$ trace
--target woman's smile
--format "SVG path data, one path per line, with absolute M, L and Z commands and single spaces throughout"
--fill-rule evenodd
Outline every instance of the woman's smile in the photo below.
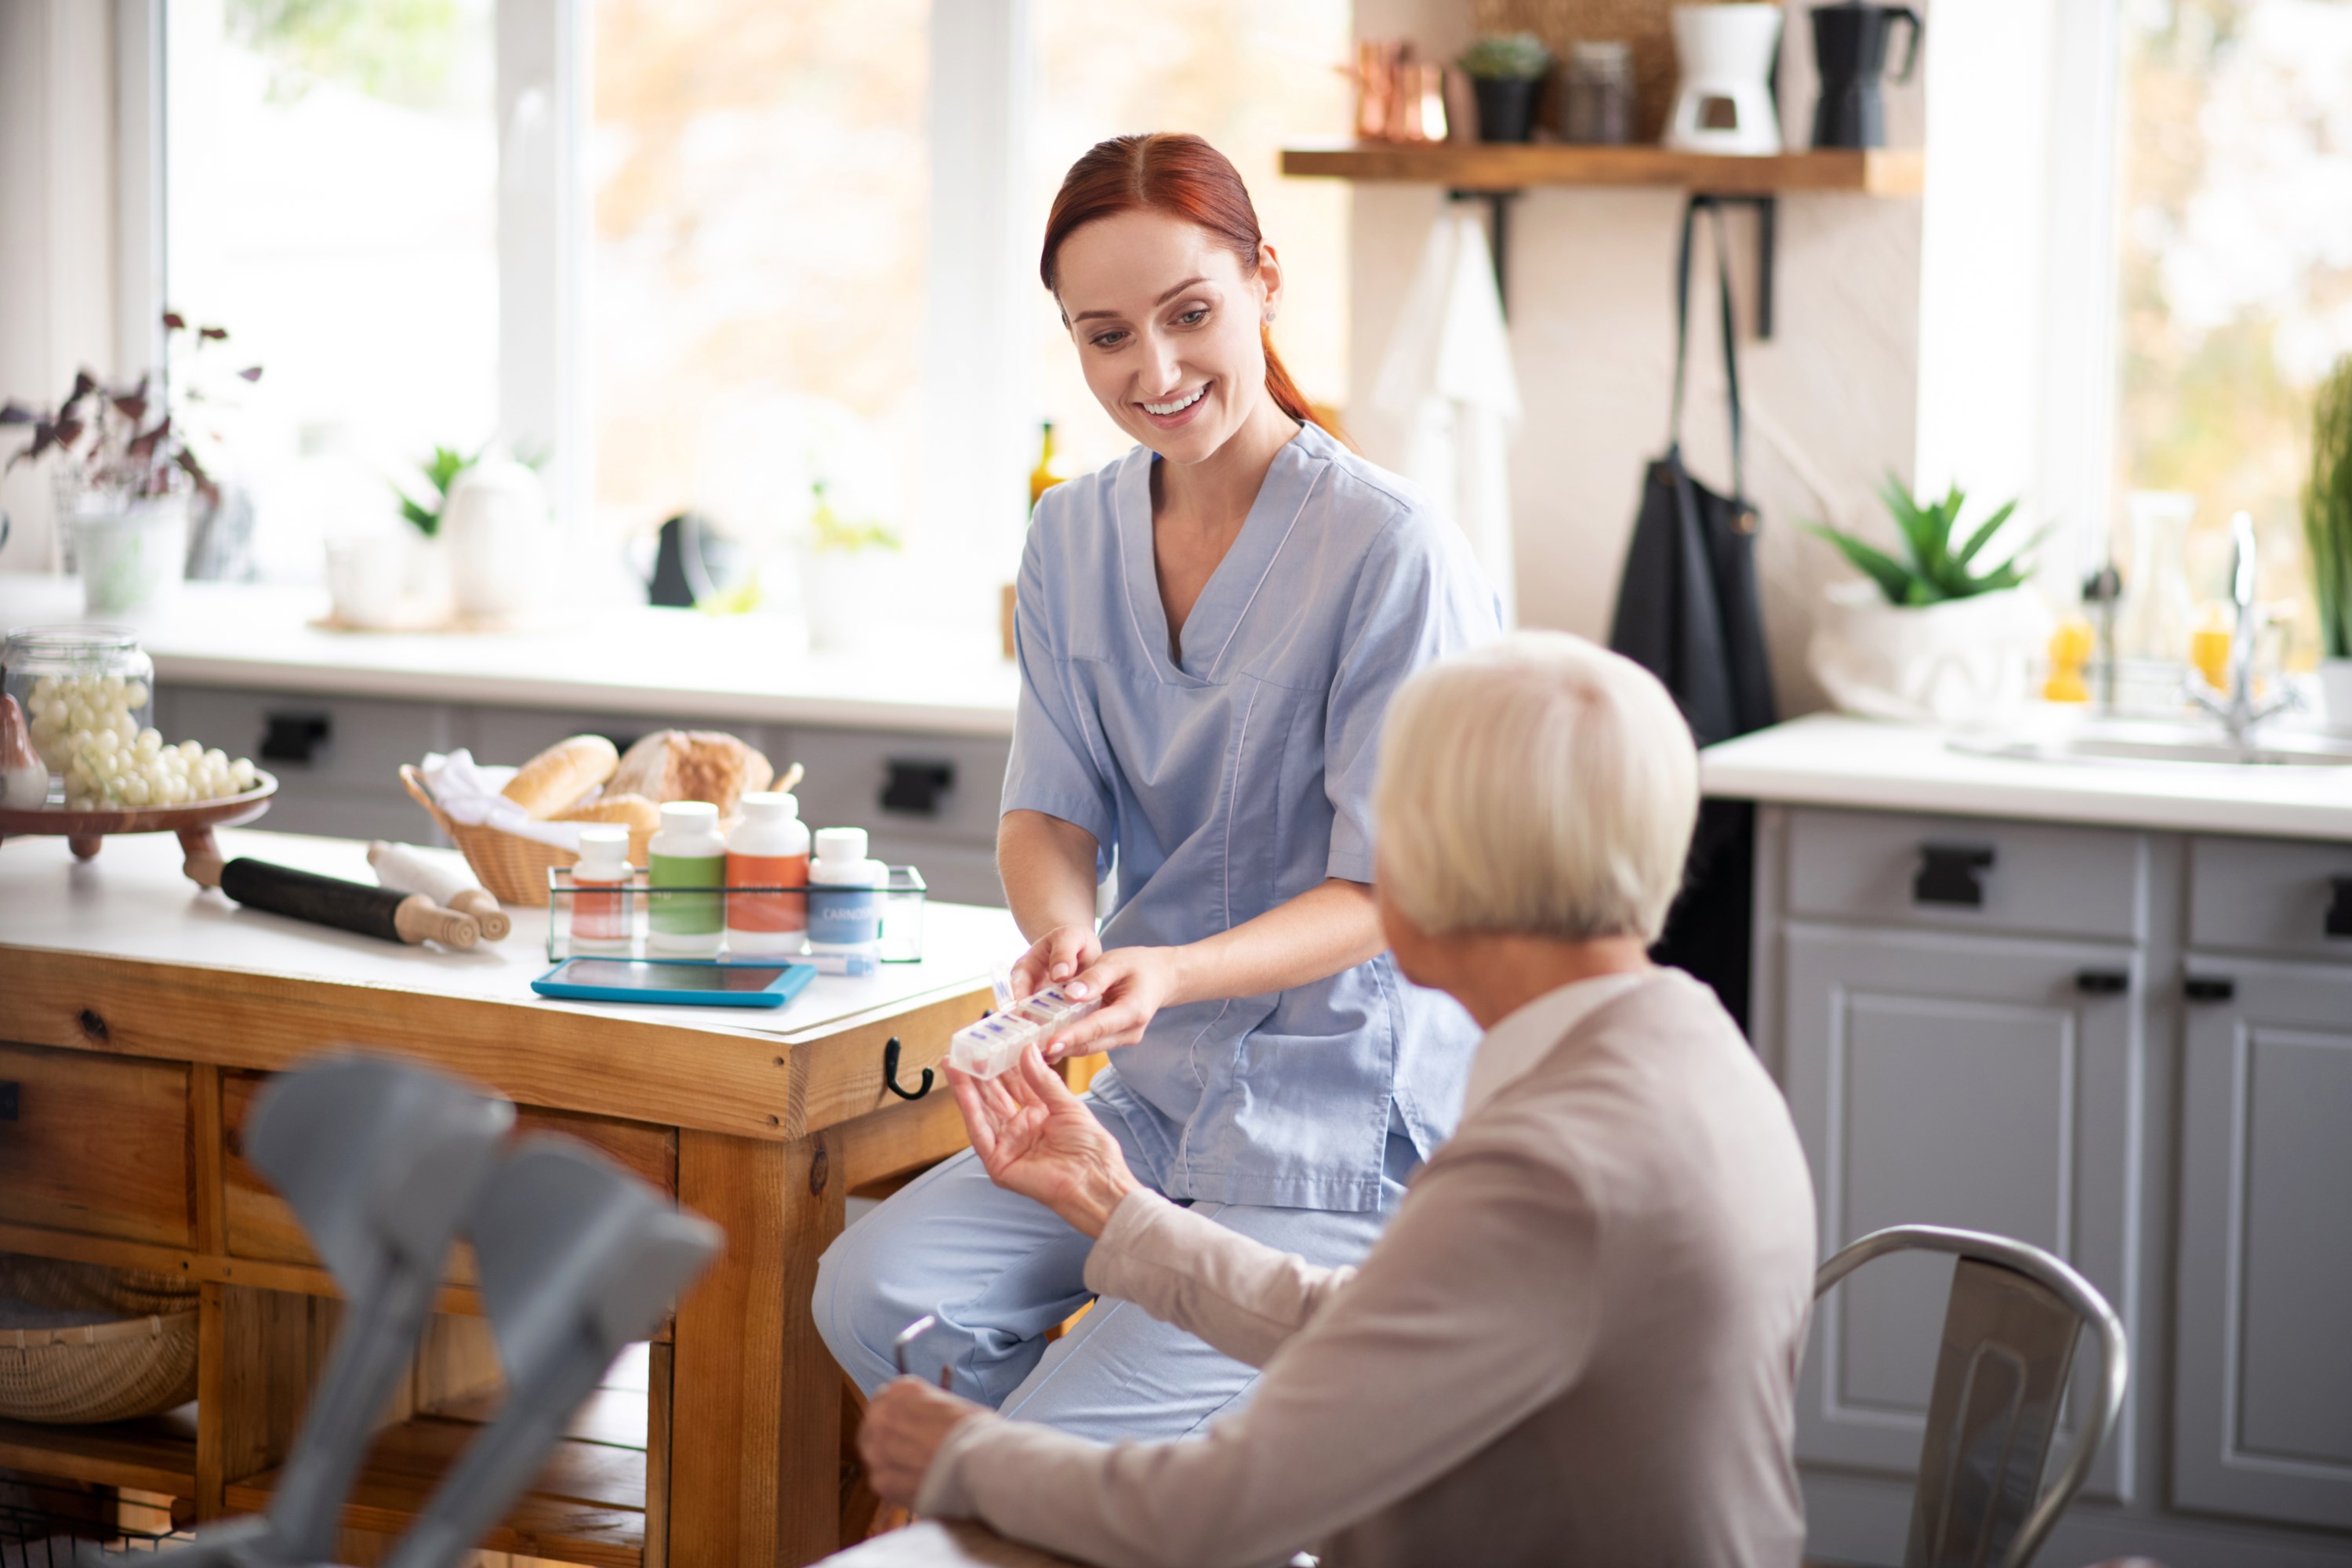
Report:
M 1141 401 L 1138 405 L 1156 427 L 1173 430 L 1190 422 L 1203 405 L 1211 383 L 1204 382 L 1188 392 L 1181 392 L 1162 401 Z

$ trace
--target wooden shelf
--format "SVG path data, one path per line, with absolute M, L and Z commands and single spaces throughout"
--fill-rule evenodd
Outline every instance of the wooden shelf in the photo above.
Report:
M 61 1426 L 0 1420 L 0 1469 L 15 1469 L 47 1478 L 189 1498 L 194 1496 L 196 1467 L 196 1407 L 193 1403 L 163 1415 L 139 1420 L 89 1426 Z
M 1661 186 L 1727 195 L 1766 195 L 1801 191 L 1848 192 L 1885 197 L 1917 195 L 1924 189 L 1924 153 L 1916 148 L 1791 152 L 1771 156 L 1738 156 L 1685 153 L 1654 146 L 1590 146 L 1552 143 L 1360 144 L 1289 148 L 1281 153 L 1285 175 L 1329 177 L 1372 182 L 1435 184 L 1464 191 L 1507 192 L 1538 186 Z

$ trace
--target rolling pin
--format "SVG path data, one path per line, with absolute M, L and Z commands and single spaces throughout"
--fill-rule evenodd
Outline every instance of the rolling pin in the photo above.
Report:
M 319 924 L 413 945 L 431 939 L 457 948 L 472 948 L 479 939 L 479 928 L 473 917 L 438 907 L 429 897 L 315 874 L 251 858 L 190 858 L 184 869 L 201 886 L 216 887 L 239 904 Z
M 424 850 L 410 846 L 376 841 L 370 845 L 367 857 L 381 884 L 387 889 L 425 895 L 439 905 L 475 919 L 484 941 L 504 941 L 511 930 L 511 920 L 501 909 L 497 899 L 463 872 L 451 869 Z

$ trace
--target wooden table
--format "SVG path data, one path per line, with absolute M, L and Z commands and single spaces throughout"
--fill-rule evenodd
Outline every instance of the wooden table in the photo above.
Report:
M 826 1560 L 824 1568 L 1078 1568 L 1071 1560 L 1002 1537 L 982 1524 L 968 1521 L 919 1521 L 903 1529 L 892 1531 Z
M 16 1121 L 0 1123 L 0 1249 L 177 1274 L 199 1287 L 200 1393 L 192 1411 L 110 1427 L 0 1426 L 0 1467 L 189 1499 L 199 1519 L 262 1508 L 339 1310 L 289 1212 L 239 1156 L 238 1128 L 262 1076 L 336 1047 L 363 1045 L 465 1077 L 516 1101 L 520 1124 L 580 1135 L 725 1228 L 725 1257 L 681 1303 L 672 1324 L 582 1413 L 556 1458 L 487 1548 L 615 1568 L 810 1563 L 838 1546 L 844 1384 L 807 1311 L 818 1256 L 843 1225 L 845 1194 L 927 1164 L 962 1145 L 961 1125 L 943 1091 L 905 1101 L 884 1088 L 882 1054 L 895 1038 L 908 1085 L 944 1056 L 949 1034 L 986 1009 L 988 965 L 1019 943 L 1003 912 L 937 904 L 927 914 L 926 961 L 861 980 L 823 977 L 778 1014 L 558 1003 L 534 997 L 526 982 L 546 967 L 543 913 L 519 910 L 510 939 L 467 952 L 400 947 L 238 908 L 182 879 L 177 843 L 164 835 L 116 839 L 97 860 L 77 864 L 61 838 L 0 843 L 0 1082 L 17 1085 Z M 496 1397 L 496 1374 L 468 1257 L 459 1249 L 427 1339 L 346 1513 L 347 1527 L 396 1533 Z M 221 835 L 225 850 L 366 880 L 361 844 L 235 830 Z

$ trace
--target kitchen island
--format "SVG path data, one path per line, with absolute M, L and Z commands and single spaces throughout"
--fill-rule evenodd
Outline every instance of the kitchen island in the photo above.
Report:
M 1983 754 L 1983 738 L 1820 714 L 1708 749 L 1701 763 L 1709 795 L 1757 802 L 1749 1032 L 1785 1091 L 1812 1171 L 1823 1254 L 1888 1224 L 1939 1224 L 2009 1235 L 2066 1258 L 2109 1299 L 2131 1337 L 2131 1384 L 2122 1421 L 2042 1556 L 2065 1564 L 2142 1555 L 2178 1568 L 2310 1568 L 2352 1561 L 2352 1228 L 2342 1214 L 2352 1171 L 2352 767 L 2046 762 Z M 1873 1265 L 1817 1310 L 1798 1391 L 1797 1439 L 1813 1557 L 1838 1562 L 1895 1562 L 1906 1537 L 1949 1267 L 1910 1257 Z M 2029 712 L 2021 732 L 2060 733 L 2081 710 Z M 2092 1355 L 2080 1354 L 2074 1398 L 2087 1394 Z
M 263 1508 L 333 1314 L 333 1289 L 285 1207 L 239 1156 L 238 1131 L 263 1076 L 338 1047 L 381 1050 L 464 1078 L 516 1101 L 521 1128 L 573 1133 L 723 1226 L 727 1249 L 655 1342 L 585 1408 L 548 1468 L 488 1548 L 613 1568 L 803 1563 L 838 1545 L 845 1384 L 806 1311 L 818 1254 L 843 1226 L 846 1194 L 919 1168 L 961 1146 L 962 1125 L 943 1091 L 905 1100 L 884 1085 L 883 1054 L 896 1043 L 900 1081 L 913 1090 L 945 1053 L 949 1034 L 987 1009 L 989 964 L 1019 944 L 1003 913 L 939 903 L 927 911 L 925 960 L 864 979 L 822 977 L 777 1013 L 591 1005 L 535 998 L 527 982 L 546 968 L 544 912 L 516 909 L 512 936 L 468 952 L 395 945 L 239 908 L 183 879 L 176 841 L 156 835 L 110 839 L 96 860 L 75 862 L 61 838 L 0 843 L 0 1082 L 16 1089 L 0 1149 L 0 1250 L 172 1274 L 199 1286 L 199 1393 L 194 1407 L 144 1422 L 81 1427 L 0 1423 L 0 1467 L 185 1499 L 199 1520 Z M 404 1401 L 382 1432 L 345 1516 L 347 1528 L 386 1535 L 404 1525 L 464 1438 L 495 1406 L 496 1379 L 468 1257 L 459 1251 Z M 362 844 L 235 829 L 221 834 L 223 851 L 366 880 Z

